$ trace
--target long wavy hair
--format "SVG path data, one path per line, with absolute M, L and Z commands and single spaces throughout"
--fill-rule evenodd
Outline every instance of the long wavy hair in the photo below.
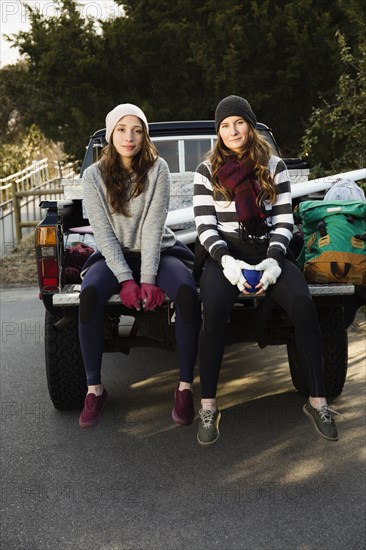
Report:
M 138 196 L 143 192 L 148 172 L 155 162 L 159 155 L 155 146 L 148 135 L 145 125 L 141 120 L 143 133 L 143 139 L 141 151 L 133 157 L 130 171 L 125 168 L 119 154 L 114 146 L 112 142 L 112 135 L 109 144 L 103 149 L 99 163 L 99 168 L 107 190 L 107 197 L 113 213 L 120 213 L 128 217 L 130 216 L 129 207 L 129 201 Z
M 271 154 L 271 148 L 267 142 L 256 129 L 249 125 L 247 141 L 245 147 L 240 155 L 236 155 L 239 160 L 248 154 L 248 160 L 252 162 L 254 176 L 260 184 L 261 190 L 256 199 L 258 206 L 261 206 L 266 199 L 273 204 L 276 200 L 276 191 L 273 179 L 268 168 L 268 164 Z M 228 159 L 234 155 L 233 151 L 225 146 L 220 135 L 218 135 L 218 139 L 209 157 L 212 167 L 212 176 L 214 196 L 216 199 L 219 194 L 224 196 L 230 203 L 233 198 L 230 193 L 230 191 L 222 186 L 218 177 L 218 172 L 220 168 Z

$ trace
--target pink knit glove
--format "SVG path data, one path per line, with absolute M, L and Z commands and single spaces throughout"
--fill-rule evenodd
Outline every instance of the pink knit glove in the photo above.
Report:
M 152 284 L 146 283 L 141 283 L 141 298 L 143 302 L 143 306 L 145 311 L 153 310 L 157 307 L 162 306 L 164 299 L 164 294 L 162 290 L 157 286 Z
M 129 279 L 120 283 L 120 297 L 123 304 L 130 309 L 134 308 L 140 312 L 141 306 L 141 292 L 140 288 L 137 284 L 133 279 Z

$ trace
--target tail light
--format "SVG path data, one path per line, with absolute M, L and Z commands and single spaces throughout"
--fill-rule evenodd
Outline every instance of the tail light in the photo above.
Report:
M 36 228 L 36 248 L 37 264 L 40 290 L 47 292 L 55 291 L 59 290 L 60 284 L 60 265 L 58 255 L 57 226 L 45 226 L 41 225 Z

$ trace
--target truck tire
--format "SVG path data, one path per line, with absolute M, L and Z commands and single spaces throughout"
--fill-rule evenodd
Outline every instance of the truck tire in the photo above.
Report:
M 79 341 L 77 319 L 70 319 L 70 321 L 65 327 L 58 329 L 53 325 L 61 318 L 46 312 L 45 321 L 45 354 L 47 381 L 49 394 L 53 404 L 56 409 L 65 410 L 80 409 L 82 408 L 87 389 L 85 371 L 82 358 Z
M 341 306 L 324 306 L 318 308 L 318 317 L 322 335 L 323 357 L 323 364 L 326 393 L 326 397 L 333 398 L 339 396 L 342 392 L 346 378 L 348 362 L 348 337 L 344 322 L 343 309 Z M 299 393 L 305 396 L 309 396 L 309 392 L 303 371 L 300 367 L 298 353 L 295 342 L 290 342 L 287 346 L 287 350 L 291 376 L 293 384 Z

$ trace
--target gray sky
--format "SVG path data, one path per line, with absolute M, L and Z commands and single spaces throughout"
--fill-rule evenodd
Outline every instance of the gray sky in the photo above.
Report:
M 35 9 L 40 10 L 43 15 L 51 17 L 57 13 L 57 3 L 53 0 L 28 0 L 25 2 L 21 0 L 0 0 L 1 47 L 0 54 L 0 66 L 2 67 L 8 64 L 15 63 L 20 56 L 18 50 L 10 47 L 10 44 L 4 39 L 3 34 L 10 35 L 17 32 L 29 30 L 29 19 L 24 4 L 26 3 Z M 112 0 L 79 0 L 81 14 L 85 18 L 89 16 L 97 19 L 113 17 L 122 13 L 122 9 Z

